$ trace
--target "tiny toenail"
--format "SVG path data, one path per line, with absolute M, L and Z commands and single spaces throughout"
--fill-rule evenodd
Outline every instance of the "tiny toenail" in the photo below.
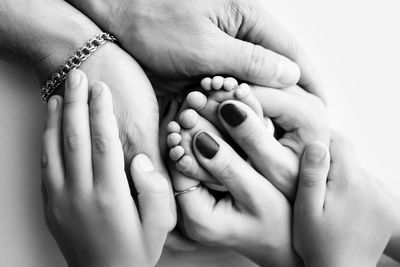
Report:
M 247 113 L 246 115 L 245 111 L 235 105 L 236 104 L 229 103 L 223 106 L 220 110 L 221 117 L 223 118 L 228 125 L 232 127 L 236 127 L 243 123 L 246 119 L 247 117 Z
M 195 141 L 196 147 L 202 156 L 203 156 L 208 159 L 212 159 L 217 153 L 218 152 L 220 147 L 218 143 L 208 134 L 204 132 L 202 133 L 201 133 L 197 136 Z

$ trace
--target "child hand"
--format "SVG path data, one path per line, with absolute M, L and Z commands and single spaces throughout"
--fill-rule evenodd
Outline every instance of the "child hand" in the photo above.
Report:
M 377 182 L 362 171 L 356 162 L 354 153 L 349 142 L 341 137 L 334 135 L 331 146 L 331 161 L 328 149 L 322 143 L 312 143 L 308 145 L 304 153 L 301 164 L 299 182 L 294 211 L 294 245 L 296 250 L 302 258 L 306 266 L 375 266 L 383 252 L 391 236 L 394 224 L 389 211 L 390 202 L 387 195 Z
M 48 105 L 48 117 L 43 142 L 43 190 L 45 214 L 48 225 L 69 265 L 75 267 L 86 266 L 154 266 L 160 257 L 167 234 L 172 226 L 173 218 L 169 205 L 169 186 L 167 180 L 156 172 L 150 159 L 143 155 L 136 156 L 132 161 L 131 170 L 134 184 L 138 193 L 138 209 L 132 197 L 124 169 L 124 159 L 113 109 L 111 94 L 105 84 L 97 83 L 91 88 L 90 99 L 86 75 L 80 71 L 76 70 L 71 72 L 67 80 L 64 101 L 58 96 L 52 97 Z

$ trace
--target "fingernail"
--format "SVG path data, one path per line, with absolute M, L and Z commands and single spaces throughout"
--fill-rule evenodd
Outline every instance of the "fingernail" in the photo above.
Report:
M 196 147 L 202 156 L 208 159 L 212 159 L 217 153 L 220 147 L 218 143 L 209 135 L 204 132 L 199 134 L 196 138 L 195 143 Z
M 278 71 L 277 70 L 278 75 L 277 79 L 279 83 L 280 83 L 284 86 L 291 86 L 297 84 L 300 78 L 301 73 L 300 69 L 298 65 L 292 61 L 287 59 L 285 63 L 281 63 L 279 66 Z
M 95 83 L 92 88 L 91 95 L 92 99 L 93 98 L 97 97 L 101 95 L 103 91 L 103 87 L 102 84 L 98 83 Z
M 80 85 L 82 78 L 81 72 L 76 70 L 72 70 L 69 74 L 67 80 L 67 86 L 72 89 L 76 88 Z
M 236 127 L 243 123 L 247 117 L 247 114 L 242 109 L 233 104 L 230 103 L 225 105 L 221 108 L 220 113 L 222 117 L 227 124 L 232 127 Z
M 308 162 L 316 164 L 319 163 L 323 162 L 327 155 L 327 149 L 324 144 L 318 143 L 313 143 L 309 145 L 308 145 L 306 149 L 306 158 Z
M 155 170 L 155 168 L 152 162 L 147 156 L 143 154 L 140 154 L 135 157 L 135 165 L 138 170 L 142 172 L 151 172 Z
M 50 114 L 54 113 L 57 109 L 58 105 L 58 101 L 57 97 L 51 97 L 48 102 L 48 114 Z

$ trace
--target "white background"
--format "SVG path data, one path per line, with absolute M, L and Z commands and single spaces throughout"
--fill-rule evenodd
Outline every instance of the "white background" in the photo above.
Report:
M 400 55 L 400 2 L 396 0 L 373 1 L 369 0 L 338 0 L 334 1 L 306 0 L 301 1 L 275 0 L 266 3 L 270 12 L 282 22 L 294 33 L 307 50 L 323 76 L 330 93 L 329 109 L 333 125 L 351 137 L 356 146 L 359 157 L 365 167 L 378 178 L 400 192 L 399 158 L 400 144 L 400 103 L 399 69 Z M 40 195 L 40 146 L 44 107 L 39 100 L 39 88 L 32 78 L 4 64 L 0 64 L 0 200 L 0 267 L 47 267 L 62 266 L 62 259 L 43 222 Z

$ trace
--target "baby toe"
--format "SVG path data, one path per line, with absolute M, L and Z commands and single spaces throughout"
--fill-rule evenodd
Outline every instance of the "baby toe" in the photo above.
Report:
M 181 131 L 181 127 L 180 127 L 179 123 L 176 122 L 176 121 L 172 121 L 168 123 L 167 127 L 167 131 L 170 133 L 179 133 Z
M 192 169 L 193 165 L 193 161 L 192 157 L 191 157 L 187 155 L 183 155 L 185 156 L 181 157 L 179 161 L 177 161 L 176 166 L 177 169 L 183 173 L 187 175 L 192 176 L 192 175 L 194 172 Z
M 199 120 L 199 115 L 195 110 L 191 109 L 186 109 L 188 110 L 183 111 L 179 117 L 179 121 L 183 128 L 190 129 L 194 127 L 195 127 Z
M 176 146 L 172 148 L 171 148 L 169 152 L 169 156 L 171 160 L 176 161 L 177 161 L 183 157 L 185 152 L 183 147 L 181 146 Z
M 235 92 L 235 97 L 240 100 L 245 98 L 249 96 L 251 94 L 251 90 L 248 84 L 244 83 L 240 85 Z
M 223 86 L 224 90 L 229 91 L 233 90 L 234 89 L 238 86 L 238 83 L 236 79 L 231 77 L 229 77 L 224 80 L 224 84 Z
M 168 147 L 172 148 L 173 147 L 179 145 L 180 141 L 181 143 L 182 137 L 180 134 L 174 132 L 174 133 L 169 134 L 167 137 L 167 143 Z
M 195 110 L 200 110 L 204 108 L 207 103 L 207 98 L 203 93 L 196 91 L 188 94 L 187 98 L 186 96 L 186 101 L 189 107 L 194 109 Z
M 212 84 L 212 89 L 216 90 L 220 90 L 223 86 L 224 82 L 224 78 L 221 76 L 215 76 L 212 80 L 211 86 Z
M 209 77 L 205 77 L 207 78 L 202 79 L 201 83 L 200 83 L 202 88 L 207 91 L 210 91 L 212 88 L 211 83 L 212 85 L 212 79 Z

